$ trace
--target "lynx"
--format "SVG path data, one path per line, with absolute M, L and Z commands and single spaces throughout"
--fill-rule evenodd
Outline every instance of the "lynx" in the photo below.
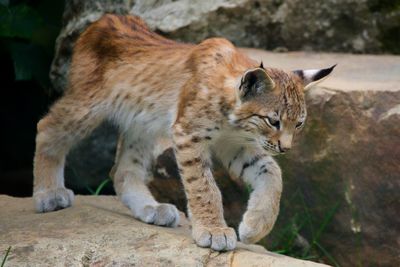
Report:
M 241 179 L 253 189 L 248 202 L 248 206 L 238 230 L 240 240 L 247 243 L 257 242 L 271 231 L 278 214 L 282 185 L 281 170 L 271 156 L 289 151 L 294 136 L 304 125 L 307 116 L 304 93 L 305 88 L 330 74 L 334 66 L 324 69 L 287 72 L 278 69 L 266 67 L 243 54 L 228 41 L 221 38 L 208 39 L 196 45 L 179 43 L 165 38 L 149 30 L 140 18 L 132 16 L 105 15 L 86 29 L 76 42 L 70 69 L 69 84 L 63 96 L 51 107 L 49 112 L 37 125 L 36 149 L 34 159 L 34 198 L 37 212 L 47 212 L 65 208 L 72 205 L 75 194 L 64 186 L 64 167 L 66 155 L 72 146 L 86 136 L 104 120 L 109 120 L 118 127 L 120 134 L 119 146 L 112 174 L 115 189 L 120 199 L 131 211 L 134 217 L 149 224 L 174 227 L 179 223 L 179 213 L 175 206 L 155 201 L 146 185 L 152 178 L 149 171 L 154 155 L 155 143 L 162 138 L 169 138 L 172 142 L 188 203 L 188 212 L 192 227 L 192 235 L 197 245 L 219 251 L 235 249 L 237 239 L 235 231 L 224 222 L 221 194 L 213 178 L 211 154 L 218 158 L 229 172 L 232 179 Z

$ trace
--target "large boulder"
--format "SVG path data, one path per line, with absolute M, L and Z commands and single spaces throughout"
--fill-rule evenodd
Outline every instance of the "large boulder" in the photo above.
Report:
M 343 92 L 324 89 L 311 92 L 308 96 L 310 114 L 307 127 L 298 139 L 297 147 L 286 156 L 278 158 L 285 177 L 283 204 L 286 209 L 282 215 L 286 220 L 300 211 L 308 209 L 311 218 L 300 219 L 299 222 L 312 222 L 315 232 L 311 234 L 312 229 L 301 229 L 312 243 L 319 229 L 324 230 L 318 241 L 342 266 L 396 266 L 400 264 L 399 251 L 400 219 L 399 215 L 400 205 L 398 190 L 400 190 L 400 142 L 400 92 Z M 292 196 L 302 201 L 292 202 Z M 287 222 L 281 221 L 282 226 Z M 304 211 L 304 216 L 309 215 Z
M 54 59 L 51 72 L 51 78 L 54 88 L 61 93 L 67 85 L 66 76 L 74 42 L 81 32 L 91 23 L 98 19 L 105 13 L 132 14 L 141 16 L 151 28 L 171 38 L 187 42 L 198 42 L 209 37 L 218 36 L 230 39 L 235 45 L 267 49 L 288 50 L 337 51 L 364 53 L 390 52 L 400 53 L 398 44 L 400 36 L 400 6 L 397 1 L 359 0 L 331 0 L 327 1 L 301 0 L 220 0 L 214 1 L 192 0 L 150 0 L 139 0 L 135 1 L 125 0 L 88 0 L 84 1 L 74 0 L 66 0 L 65 10 L 63 18 L 63 28 L 57 40 Z
M 245 267 L 249 266 L 268 267 L 322 267 L 326 265 L 296 259 L 269 252 L 260 246 L 239 244 L 237 249 L 230 252 L 220 253 L 196 246 L 190 235 L 190 228 L 187 220 L 183 216 L 179 227 L 174 229 L 148 225 L 135 220 L 130 214 L 129 210 L 113 197 L 98 196 L 94 197 L 86 196 L 78 196 L 72 208 L 44 214 L 35 214 L 30 198 L 16 198 L 0 195 L 0 205 L 2 209 L 0 220 L 0 261 L 4 258 L 6 250 L 11 247 L 4 266 L 177 266 L 227 266 Z

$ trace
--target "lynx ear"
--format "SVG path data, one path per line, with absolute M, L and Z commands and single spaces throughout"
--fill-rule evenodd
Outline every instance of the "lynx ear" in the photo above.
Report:
M 264 92 L 271 90 L 275 87 L 275 82 L 271 79 L 263 68 L 257 68 L 246 71 L 241 80 L 241 83 L 239 87 L 239 94 L 241 101 L 245 101 L 261 94 Z
M 293 71 L 294 73 L 300 77 L 303 82 L 304 88 L 305 90 L 326 78 L 333 70 L 336 66 L 336 64 L 332 66 L 332 67 L 324 69 L 317 69 L 301 70 L 297 70 Z

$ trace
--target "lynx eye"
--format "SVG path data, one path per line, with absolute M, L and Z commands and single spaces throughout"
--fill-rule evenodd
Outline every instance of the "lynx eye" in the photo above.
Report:
M 266 120 L 269 125 L 273 127 L 274 127 L 279 130 L 280 126 L 280 121 L 276 119 L 269 117 L 267 117 Z
M 296 127 L 297 129 L 302 127 L 304 125 L 304 121 L 300 121 L 302 122 L 298 122 L 296 125 Z

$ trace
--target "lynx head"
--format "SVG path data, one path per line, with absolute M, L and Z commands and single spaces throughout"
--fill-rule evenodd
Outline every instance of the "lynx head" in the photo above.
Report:
M 311 85 L 321 80 L 330 74 L 335 66 L 326 69 L 308 70 L 299 70 L 288 73 L 281 70 L 270 68 L 264 68 L 262 64 L 256 68 L 247 70 L 242 76 L 239 88 L 237 89 L 238 103 L 230 118 L 232 124 L 242 129 L 246 139 L 254 141 L 261 145 L 265 150 L 272 154 L 282 153 L 287 151 L 291 148 L 294 135 L 303 128 L 307 115 L 304 92 Z

